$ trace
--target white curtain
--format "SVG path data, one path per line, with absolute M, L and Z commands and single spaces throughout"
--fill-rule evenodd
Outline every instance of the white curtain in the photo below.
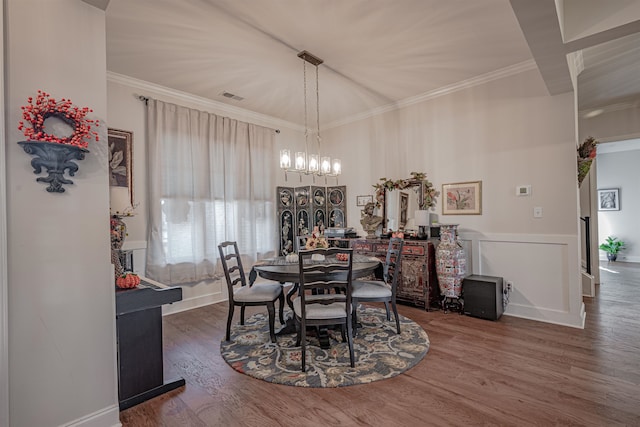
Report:
M 275 171 L 272 162 L 274 146 L 274 130 L 259 126 L 176 105 L 149 99 L 147 108 L 149 215 L 147 262 L 146 274 L 151 278 L 165 284 L 181 284 L 216 278 L 220 273 L 217 244 L 226 240 L 235 240 L 246 260 L 250 262 L 275 252 L 275 217 L 273 201 L 274 177 Z

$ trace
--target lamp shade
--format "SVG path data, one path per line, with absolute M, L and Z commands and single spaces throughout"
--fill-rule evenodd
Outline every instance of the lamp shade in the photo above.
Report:
M 418 226 L 428 226 L 429 224 L 429 220 L 430 216 L 428 211 L 426 210 L 418 210 L 414 212 L 414 217 L 415 225 Z

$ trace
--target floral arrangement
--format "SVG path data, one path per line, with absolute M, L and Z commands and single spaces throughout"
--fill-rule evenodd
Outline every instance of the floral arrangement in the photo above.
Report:
M 598 143 L 593 137 L 589 136 L 577 149 L 578 182 L 580 186 L 588 173 L 593 160 L 596 156 L 597 152 L 596 148 Z
M 305 246 L 306 249 L 311 249 L 328 248 L 329 246 L 328 242 L 324 236 L 325 235 L 315 232 L 310 236 L 312 237 L 307 238 Z
M 21 106 L 23 119 L 19 122 L 18 129 L 30 140 L 41 141 L 87 148 L 88 144 L 87 139 L 93 137 L 99 142 L 98 132 L 92 130 L 92 126 L 99 127 L 99 120 L 87 119 L 86 115 L 94 110 L 85 107 L 81 108 L 74 106 L 70 100 L 64 99 L 57 101 L 44 91 L 38 90 L 36 98 L 28 97 L 28 105 Z M 45 132 L 45 121 L 50 117 L 56 117 L 73 128 L 73 133 L 68 137 L 59 137 Z M 25 126 L 25 122 L 30 123 L 31 127 Z
M 392 190 L 396 189 L 401 190 L 415 185 L 421 182 L 423 183 L 424 198 L 423 203 L 423 208 L 430 208 L 436 205 L 436 198 L 440 193 L 436 190 L 431 182 L 426 179 L 426 174 L 419 172 L 410 172 L 411 178 L 408 179 L 392 180 L 385 178 L 380 178 L 381 182 L 373 185 L 376 191 L 376 207 L 380 208 L 385 195 L 385 190 Z

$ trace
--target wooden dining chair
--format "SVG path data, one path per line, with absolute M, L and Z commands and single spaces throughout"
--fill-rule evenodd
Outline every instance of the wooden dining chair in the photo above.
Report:
M 229 307 L 225 340 L 230 341 L 230 332 L 235 306 L 240 306 L 241 310 L 240 324 L 244 326 L 245 316 L 245 307 L 250 306 L 266 306 L 269 318 L 269 330 L 271 341 L 276 343 L 275 328 L 275 301 L 279 300 L 279 316 L 281 324 L 285 323 L 283 314 L 284 306 L 284 295 L 281 284 L 273 282 L 256 282 L 249 286 L 247 282 L 238 248 L 237 242 L 226 241 L 218 245 L 219 252 L 228 288 L 229 298 Z
M 383 265 L 383 275 L 382 280 L 357 280 L 353 282 L 352 300 L 354 305 L 353 316 L 353 324 L 357 326 L 357 308 L 359 302 L 384 302 L 386 311 L 387 321 L 390 321 L 389 303 L 391 303 L 392 308 L 395 318 L 397 334 L 401 333 L 399 320 L 396 303 L 397 283 L 404 243 L 404 240 L 399 238 L 390 238 L 385 261 Z
M 306 371 L 306 326 L 318 326 L 341 325 L 342 339 L 348 343 L 350 358 L 350 366 L 354 368 L 354 359 L 353 338 L 351 319 L 352 306 L 351 299 L 353 263 L 353 249 L 331 248 L 327 249 L 301 250 L 299 254 L 299 285 L 298 296 L 293 302 L 293 306 L 297 329 L 297 335 L 296 346 L 300 345 L 302 354 L 302 371 Z M 313 260 L 312 255 L 324 255 L 325 259 L 323 262 Z M 331 293 L 336 287 L 344 293 Z

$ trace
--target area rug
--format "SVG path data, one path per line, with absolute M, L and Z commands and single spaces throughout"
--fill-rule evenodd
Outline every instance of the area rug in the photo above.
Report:
M 226 362 L 237 371 L 255 378 L 279 384 L 304 387 L 338 387 L 368 383 L 393 377 L 411 368 L 423 359 L 429 348 L 429 339 L 425 331 L 416 323 L 406 317 L 400 316 L 401 334 L 397 336 L 394 321 L 387 322 L 384 308 L 360 306 L 358 310 L 358 319 L 362 326 L 354 340 L 355 368 L 350 368 L 348 346 L 342 342 L 340 331 L 329 331 L 330 348 L 326 350 L 319 348 L 317 339 L 313 336 L 308 335 L 306 372 L 301 372 L 301 347 L 295 347 L 295 334 L 278 336 L 277 343 L 271 343 L 269 338 L 266 313 L 255 314 L 245 321 L 245 325 L 234 324 L 231 330 L 231 341 L 221 343 L 221 353 Z

